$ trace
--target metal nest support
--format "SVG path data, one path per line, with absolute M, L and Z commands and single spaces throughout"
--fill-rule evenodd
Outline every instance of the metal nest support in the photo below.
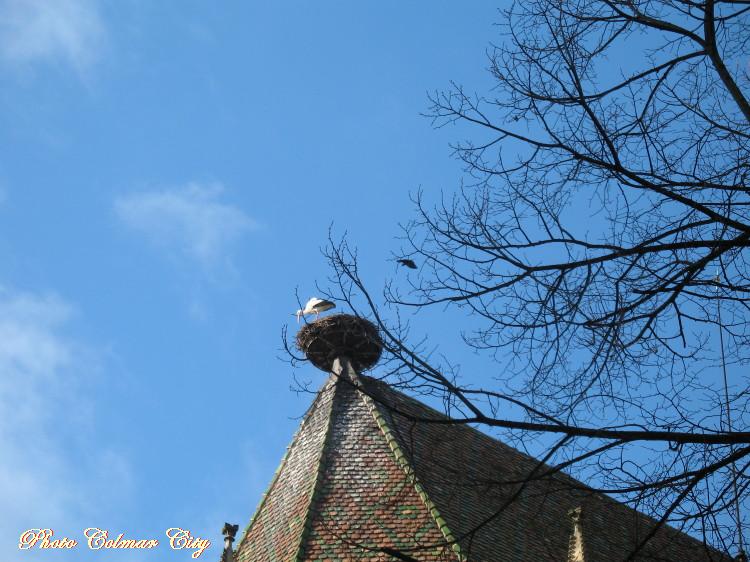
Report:
M 325 317 L 309 323 L 302 327 L 297 334 L 297 346 L 316 367 L 327 372 L 331 371 L 334 359 L 341 357 L 346 357 L 357 371 L 362 371 L 370 368 L 376 364 L 381 355 L 383 344 L 376 326 L 371 322 L 363 318 L 345 314 L 338 314 Z

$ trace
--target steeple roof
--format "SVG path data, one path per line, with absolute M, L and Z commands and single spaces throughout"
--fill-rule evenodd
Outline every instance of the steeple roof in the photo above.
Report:
M 335 361 L 333 373 L 314 400 L 240 542 L 234 559 L 239 562 L 390 560 L 506 562 L 566 562 L 580 548 L 586 562 L 622 560 L 654 529 L 654 521 L 565 475 L 533 479 L 550 467 L 468 426 L 445 423 L 449 418 L 379 381 L 356 374 L 346 360 Z M 728 559 L 667 525 L 657 532 L 635 559 L 686 562 Z M 585 514 L 585 525 L 571 525 L 571 512 Z

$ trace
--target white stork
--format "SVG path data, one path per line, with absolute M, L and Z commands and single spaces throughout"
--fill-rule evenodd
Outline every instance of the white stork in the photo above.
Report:
M 298 309 L 296 313 L 298 324 L 301 317 L 314 314 L 317 320 L 320 313 L 335 308 L 334 302 L 315 297 L 309 299 L 304 308 L 305 309 Z

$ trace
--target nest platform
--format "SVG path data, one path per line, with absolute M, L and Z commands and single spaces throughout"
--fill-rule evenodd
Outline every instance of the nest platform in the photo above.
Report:
M 357 371 L 363 371 L 375 365 L 379 359 L 382 351 L 382 341 L 375 325 L 366 319 L 346 314 L 337 314 L 318 319 L 303 326 L 297 334 L 297 346 L 316 367 L 324 371 L 331 372 L 333 361 L 338 357 L 346 357 Z

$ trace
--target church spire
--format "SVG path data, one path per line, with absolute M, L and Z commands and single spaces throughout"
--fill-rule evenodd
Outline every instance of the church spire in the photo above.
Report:
M 311 562 L 323 560 L 356 560 L 383 562 L 396 558 L 426 562 L 536 562 L 543 559 L 561 562 L 587 562 L 612 559 L 612 553 L 629 552 L 638 546 L 633 541 L 654 530 L 647 557 L 672 562 L 736 561 L 667 526 L 654 529 L 654 521 L 566 476 L 558 475 L 554 481 L 531 480 L 510 506 L 508 502 L 509 486 L 538 472 L 540 462 L 465 424 L 450 418 L 362 371 L 374 367 L 384 347 L 376 327 L 365 319 L 347 315 L 333 315 L 305 324 L 297 335 L 297 344 L 313 365 L 330 374 L 303 419 L 268 488 L 233 552 L 231 548 L 235 530 L 228 534 L 223 562 Z M 586 543 L 583 538 L 581 506 L 586 503 Z M 558 482 L 568 482 L 572 489 L 557 489 Z

